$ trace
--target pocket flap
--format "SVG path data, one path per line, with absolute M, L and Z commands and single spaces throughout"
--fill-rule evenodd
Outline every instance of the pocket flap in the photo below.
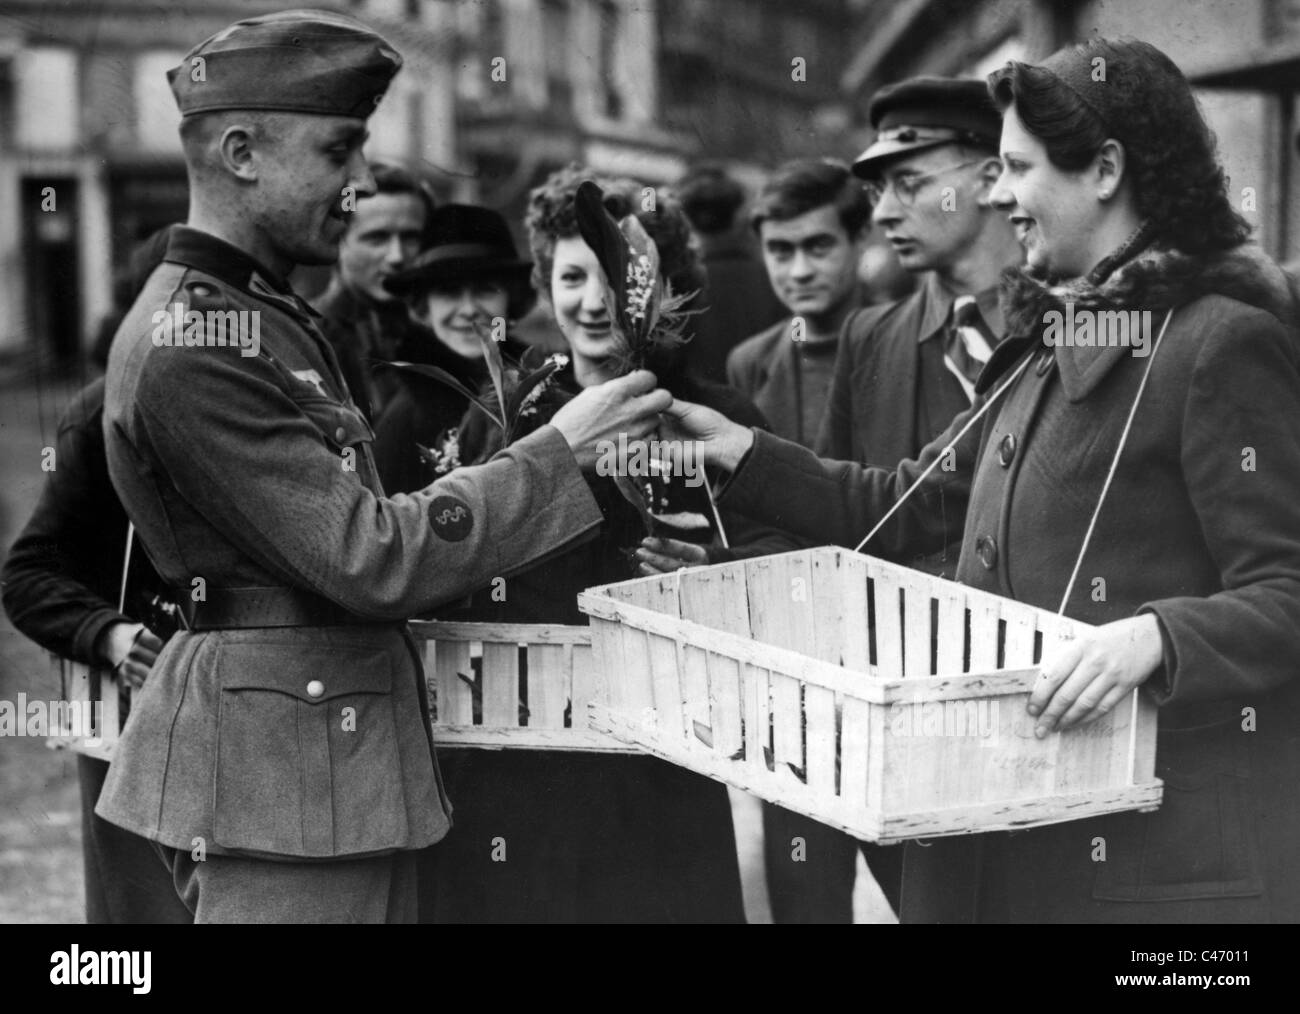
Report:
M 334 644 L 313 648 L 298 644 L 242 642 L 221 645 L 217 666 L 222 690 L 262 690 L 282 693 L 311 704 L 320 703 L 344 695 L 364 693 L 389 693 L 391 688 L 391 660 L 384 648 L 345 647 Z

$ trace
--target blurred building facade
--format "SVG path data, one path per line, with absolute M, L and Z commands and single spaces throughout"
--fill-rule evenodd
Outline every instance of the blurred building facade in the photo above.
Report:
M 845 117 L 837 83 L 846 48 L 847 0 L 809 0 L 794 5 L 761 0 L 483 0 L 459 6 L 461 37 L 475 42 L 461 54 L 459 141 L 463 162 L 460 195 L 496 207 L 517 224 L 529 189 L 555 168 L 576 161 L 604 173 L 632 176 L 652 185 L 670 182 L 701 157 L 730 164 L 741 178 L 756 182 L 762 170 L 796 154 L 835 152 L 844 142 Z
M 865 113 L 871 97 L 883 84 L 916 74 L 984 76 L 1010 59 L 1040 59 L 1061 46 L 1093 36 L 1138 38 L 1153 43 L 1169 55 L 1193 82 L 1210 126 L 1216 132 L 1234 203 L 1257 228 L 1258 239 L 1273 256 L 1286 261 L 1300 256 L 1300 212 L 1291 196 L 1300 193 L 1296 162 L 1295 94 L 1300 85 L 1300 0 L 1132 0 L 1126 4 L 1096 0 L 898 0 L 890 3 L 854 0 L 852 52 L 841 75 L 841 89 L 852 110 L 859 143 L 865 144 L 870 135 Z
M 480 202 L 501 210 L 518 229 L 528 191 L 550 171 L 571 161 L 658 185 L 673 181 L 696 159 L 722 161 L 753 186 L 772 165 L 799 154 L 852 155 L 840 76 L 849 57 L 850 21 L 863 0 L 810 0 L 796 4 L 739 0 L 313 0 L 312 5 L 347 12 L 375 26 L 401 50 L 407 62 L 371 122 L 370 157 L 396 159 L 428 174 L 445 198 Z M 22 352 L 63 361 L 79 355 L 110 305 L 114 274 L 139 239 L 186 215 L 187 193 L 177 129 L 179 118 L 164 75 L 192 45 L 234 20 L 294 5 L 287 0 L 0 0 L 0 219 L 14 225 L 0 233 L 0 359 Z
M 186 218 L 188 197 L 177 127 L 180 120 L 164 74 L 195 44 L 235 20 L 292 6 L 283 0 L 170 0 L 169 4 L 116 0 L 57 0 L 41 3 L 0 1 L 0 220 L 10 225 L 0 232 L 0 357 L 23 355 L 67 365 L 78 357 L 102 316 L 110 310 L 113 278 L 135 244 L 159 227 Z M 401 50 L 407 62 L 371 121 L 370 154 L 434 166 L 455 166 L 454 29 L 456 4 L 439 0 L 364 0 L 332 4 L 313 0 L 312 6 L 349 12 L 375 25 Z

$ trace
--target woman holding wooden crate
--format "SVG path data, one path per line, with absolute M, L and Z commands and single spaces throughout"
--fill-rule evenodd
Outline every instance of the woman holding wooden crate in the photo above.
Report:
M 1251 228 L 1229 203 L 1228 184 L 1187 81 L 1169 58 L 1147 43 L 1098 40 L 1060 51 L 1040 65 L 1012 63 L 990 76 L 990 90 L 1003 114 L 1003 173 L 990 198 L 1015 223 L 1028 263 L 1005 278 L 1003 298 L 1009 333 L 981 376 L 978 401 L 916 459 L 891 470 L 820 460 L 799 446 L 737 426 L 696 405 L 675 404 L 677 436 L 703 440 L 707 460 L 734 473 L 719 502 L 805 535 L 852 546 L 888 516 L 867 550 L 888 556 L 961 542 L 958 581 L 1098 625 L 1044 663 L 1028 707 L 1041 737 L 1094 720 L 1140 685 L 1160 706 L 1156 773 L 1164 782 L 1164 802 L 1155 813 L 1125 813 L 1027 830 L 907 844 L 902 904 L 904 921 L 1232 922 L 1300 921 L 1300 798 L 1293 785 L 1300 762 L 1300 388 L 1297 303 L 1281 269 L 1246 241 Z
M 724 786 L 653 757 L 552 750 L 442 749 L 439 753 L 447 789 L 456 806 L 454 830 L 428 853 L 437 875 L 422 878 L 421 919 L 442 922 L 738 922 L 745 920 L 729 798 Z M 575 597 L 587 587 L 683 566 L 737 559 L 796 548 L 788 536 L 735 515 L 714 513 L 704 484 L 686 484 L 680 471 L 642 503 L 608 471 L 587 477 L 605 519 L 596 537 L 475 594 L 469 607 L 440 618 L 495 623 L 586 624 Z M 617 375 L 625 361 L 600 262 L 580 232 L 575 210 L 579 186 L 593 174 L 574 167 L 556 172 L 532 194 L 527 223 L 534 262 L 533 283 L 548 304 L 569 347 L 565 357 L 527 357 L 523 375 L 541 379 L 506 433 L 472 408 L 461 424 L 457 454 L 465 464 L 488 458 L 513 437 L 545 424 L 558 408 L 585 388 Z M 647 202 L 645 189 L 629 180 L 602 180 L 604 209 L 616 220 L 633 217 L 655 243 L 662 278 L 682 297 L 699 290 L 703 279 L 685 215 L 666 194 Z M 727 387 L 697 380 L 684 371 L 679 348 L 655 350 L 646 361 L 661 381 L 744 425 L 764 426 L 762 416 L 742 395 Z M 505 363 L 506 383 L 518 383 L 513 367 Z

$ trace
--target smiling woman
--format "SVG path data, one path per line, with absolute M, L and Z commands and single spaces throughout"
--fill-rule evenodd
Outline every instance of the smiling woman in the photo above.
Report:
M 422 897 L 422 918 L 443 922 L 737 922 L 743 919 L 738 864 L 726 787 L 655 758 L 560 751 L 462 749 L 440 751 L 448 790 L 456 800 L 456 831 L 428 855 L 436 871 Z M 685 216 L 673 200 L 629 180 L 600 180 L 596 206 L 591 208 L 590 174 L 574 167 L 553 174 L 532 196 L 528 218 L 534 284 L 548 301 L 571 353 L 524 418 L 525 427 L 544 427 L 571 398 L 619 371 L 626 358 L 613 313 L 634 318 L 649 279 L 635 280 L 621 296 L 607 290 L 602 262 L 580 233 L 577 202 L 602 217 L 611 246 L 627 237 L 617 224 L 633 218 L 656 245 L 662 272 L 653 282 L 686 294 L 701 287 Z M 724 544 L 697 471 L 682 469 L 656 490 L 652 515 L 629 502 L 607 464 L 586 477 L 603 517 L 597 536 L 473 594 L 465 607 L 439 618 L 499 623 L 584 624 L 575 597 L 587 587 L 644 573 L 795 548 L 788 538 L 731 513 L 721 515 L 731 546 Z M 662 387 L 712 405 L 745 425 L 763 425 L 762 416 L 737 391 L 697 380 L 684 368 L 679 347 L 649 357 Z M 476 412 L 461 423 L 460 455 L 466 463 L 488 459 L 499 446 L 499 436 Z M 495 839 L 504 841 L 505 862 L 493 858 Z M 631 472 L 626 455 L 612 470 Z M 645 538 L 647 516 L 657 537 Z
M 990 89 L 1003 111 L 1004 169 L 989 199 L 1016 221 L 1029 250 L 1029 265 L 1005 275 L 1002 295 L 1008 330 L 980 377 L 975 403 L 914 458 L 889 469 L 819 459 L 796 445 L 740 430 L 704 409 L 674 402 L 678 436 L 703 440 L 706 462 L 735 471 L 719 502 L 761 519 L 782 519 L 800 534 L 853 546 L 889 516 L 867 548 L 887 557 L 923 552 L 960 539 L 957 581 L 1097 625 L 1047 658 L 1027 709 L 1036 736 L 1045 737 L 1096 720 L 1139 685 L 1159 707 L 1156 772 L 1166 785 L 1160 810 L 907 845 L 900 917 L 905 921 L 1058 922 L 1300 921 L 1300 804 L 1290 775 L 1300 766 L 1300 688 L 1294 660 L 1300 652 L 1300 310 L 1284 272 L 1244 239 L 1249 231 L 1231 206 L 1209 134 L 1184 76 L 1166 56 L 1146 43 L 1097 39 L 1033 65 L 1013 64 L 991 76 Z M 1164 324 L 1148 356 L 1117 344 L 1043 345 L 1045 320 L 1069 306 L 1088 313 L 1146 309 Z

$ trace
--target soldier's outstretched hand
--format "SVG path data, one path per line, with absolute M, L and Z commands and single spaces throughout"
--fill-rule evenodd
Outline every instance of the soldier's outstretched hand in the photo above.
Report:
M 630 441 L 641 438 L 653 431 L 659 423 L 659 414 L 672 406 L 672 396 L 666 391 L 658 389 L 654 374 L 646 370 L 638 370 L 627 375 L 586 389 L 556 412 L 551 422 L 564 436 L 581 467 L 591 470 L 600 454 L 599 442 L 608 440 L 617 443 L 620 433 Z

